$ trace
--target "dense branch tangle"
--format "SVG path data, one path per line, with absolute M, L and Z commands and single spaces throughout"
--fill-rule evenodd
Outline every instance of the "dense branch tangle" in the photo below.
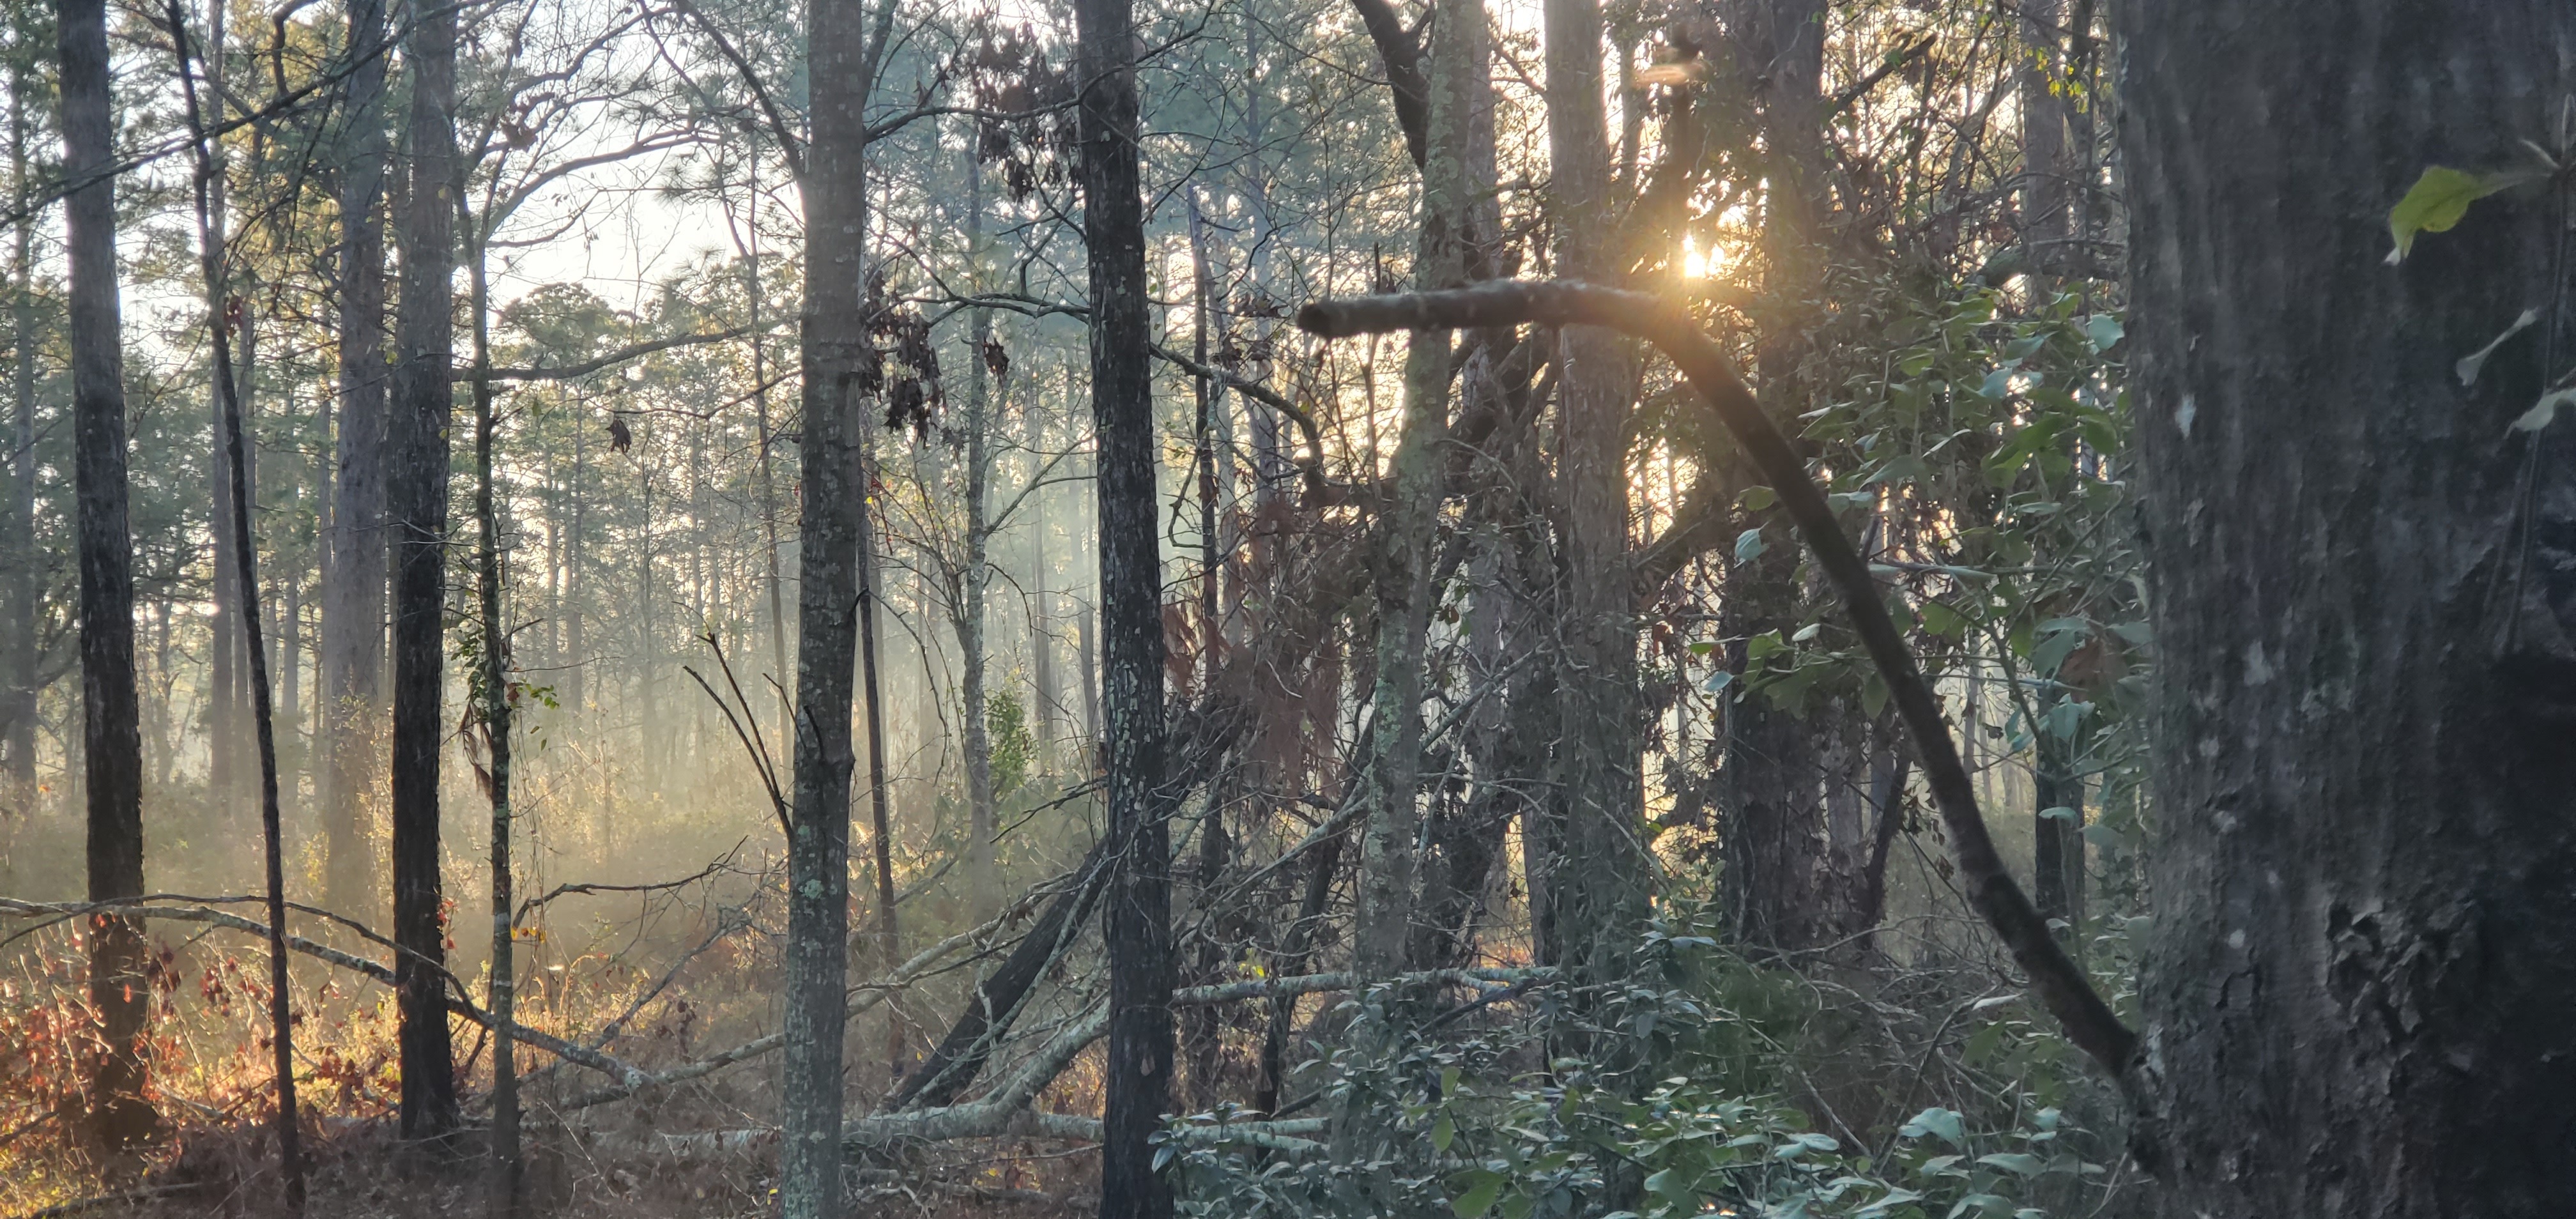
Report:
M 1330 339 L 1386 332 L 1540 324 L 1599 326 L 1647 339 L 1661 349 L 1735 437 L 1798 527 L 1889 689 L 1917 753 L 1954 850 L 1970 904 L 2010 951 L 2044 1004 L 2075 1043 L 2125 1086 L 2133 1086 L 2139 1040 L 2112 1012 L 2005 867 L 1987 827 L 1938 701 L 1881 597 L 1883 592 L 1790 443 L 1762 410 L 1725 355 L 1679 308 L 1649 294 L 1563 281 L 1498 283 L 1458 290 L 1319 301 L 1304 306 L 1296 318 L 1302 329 Z

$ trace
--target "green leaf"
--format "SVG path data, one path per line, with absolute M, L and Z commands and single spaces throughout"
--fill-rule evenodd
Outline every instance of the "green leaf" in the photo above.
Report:
M 1820 632 L 1821 623 L 1809 623 L 1796 632 L 1791 638 L 1794 643 L 1805 643 L 1814 640 Z
M 1455 1137 L 1455 1124 L 1451 1117 L 1445 1114 L 1436 1121 L 1430 1135 L 1431 1142 L 1437 1151 L 1445 1153 L 1450 1149 Z
M 1704 684 L 1704 689 L 1711 694 L 1719 694 L 1728 688 L 1734 680 L 1735 675 L 1729 671 L 1720 670 L 1710 676 Z
M 1776 502 L 1776 492 L 1768 485 L 1757 485 L 1746 490 L 1738 499 L 1743 510 L 1756 512 L 1768 509 Z
M 1942 601 L 1934 600 L 1923 603 L 1920 612 L 1924 630 L 1934 635 L 1946 637 L 1958 637 L 1963 631 L 1967 621 L 1958 611 Z
M 1864 680 L 1862 699 L 1865 713 L 1874 720 L 1883 710 L 1889 699 L 1889 693 L 1884 681 L 1878 674 L 1873 673 Z
M 2543 175 L 2539 171 L 2526 169 L 2486 174 L 2478 174 L 2439 165 L 2428 167 L 2389 214 L 2389 226 L 2394 245 L 2385 262 L 2397 266 L 2410 252 L 2417 233 L 2449 231 L 2463 218 L 2472 202 Z
M 1999 1153 L 1979 1157 L 1978 1163 L 2000 1168 L 2023 1177 L 2037 1176 L 2045 1167 L 2045 1161 L 2036 1156 L 2025 1153 Z
M 1905 1137 L 1918 1138 L 1928 1135 L 1938 1136 L 1954 1147 L 1964 1147 L 1963 1116 L 1957 1111 L 1936 1106 L 1925 1109 L 1901 1127 L 1899 1133 Z
M 1953 1219 L 1972 1210 L 1995 1214 L 2006 1214 L 2014 1208 L 2009 1200 L 1997 1195 L 1984 1193 L 1972 1193 L 1962 1198 L 1949 1212 L 1948 1219 Z
M 1901 480 L 1922 480 L 1929 477 L 1931 471 L 1921 457 L 1910 453 L 1904 453 L 1896 456 L 1863 481 L 1863 485 L 1868 486 Z
M 2038 816 L 2043 819 L 2072 823 L 2078 820 L 2080 815 L 2075 808 L 2064 806 L 2055 806 L 2040 811 Z
M 2116 316 L 2105 313 L 2092 315 L 2086 320 L 2085 329 L 2096 354 L 2104 353 L 2119 343 L 2125 335 L 2125 330 Z
M 1478 1182 L 1466 1192 L 1452 1200 L 1452 1210 L 1459 1219 L 1477 1219 L 1493 1206 L 1503 1189 L 1504 1179 L 1500 1174 L 1480 1171 Z
M 1697 1194 L 1677 1170 L 1667 1168 L 1650 1175 L 1643 1184 L 1645 1189 L 1667 1200 L 1672 1206 L 1686 1214 L 1697 1211 Z
M 1742 532 L 1736 541 L 1734 551 L 1736 561 L 1740 563 L 1748 563 L 1758 558 L 1764 552 L 1764 543 L 1759 526 Z

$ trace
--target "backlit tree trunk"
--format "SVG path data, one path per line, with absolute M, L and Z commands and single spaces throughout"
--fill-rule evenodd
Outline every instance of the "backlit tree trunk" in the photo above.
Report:
M 2226 6 L 2142 0 L 2121 4 L 2133 285 L 2131 356 L 2156 657 L 2157 913 L 2142 985 L 2147 1067 L 2173 1213 L 2218 1216 L 2544 1215 L 2576 1194 L 2576 1063 L 2566 1025 L 2576 994 L 2576 748 L 2570 748 L 2576 654 L 2576 418 L 2528 432 L 2511 427 L 2576 360 L 2567 257 L 2568 186 L 2523 187 L 2474 203 L 2452 231 L 2422 234 L 2403 264 L 2389 267 L 2389 211 L 2428 165 L 2481 173 L 2538 165 L 2525 140 L 2565 157 L 2565 105 L 2576 80 L 2576 9 L 2558 0 Z M 2501 346 L 2469 387 L 2454 366 L 2535 306 L 2540 323 Z
M 1134 56 L 1137 44 L 1131 0 L 1076 0 L 1080 165 L 1091 313 L 1089 352 L 1095 422 L 1103 698 L 1109 827 L 1116 863 L 1103 924 L 1110 974 L 1101 1219 L 1167 1219 L 1174 1211 L 1169 1183 L 1154 1168 L 1151 1144 L 1171 1095 L 1175 1049 L 1170 994 L 1173 985 L 1163 686 L 1165 647 L 1160 603 L 1161 569 L 1156 513 L 1157 452 L 1150 385 L 1144 217 L 1138 156 L 1139 104 Z
M 103 0 L 60 0 L 57 7 L 64 173 L 81 186 L 66 194 L 79 582 L 89 900 L 102 902 L 143 893 L 140 732 L 133 643 L 132 549 L 128 525 L 127 437 L 115 225 L 110 67 Z M 158 1116 L 144 1094 L 148 1075 L 144 1041 L 150 1001 L 142 923 L 139 919 L 101 916 L 89 920 L 90 1001 L 99 1018 L 103 1050 L 91 1066 L 90 1134 L 106 1149 L 127 1148 L 153 1135 Z
M 348 140 L 339 171 L 339 204 L 338 423 L 323 593 L 317 787 L 326 847 L 325 906 L 364 919 L 381 910 L 372 830 L 381 764 L 387 549 L 383 520 L 386 501 L 386 391 L 383 204 L 386 151 L 382 112 L 385 72 L 381 54 L 385 21 L 383 0 L 348 0 L 348 52 L 358 60 L 347 83 Z
M 454 234 L 457 182 L 454 118 L 457 23 L 453 8 L 432 8 L 418 16 L 407 45 L 413 92 L 405 148 L 410 176 L 398 232 L 403 274 L 388 435 L 397 463 L 387 491 L 394 561 L 392 766 L 390 775 L 395 962 L 400 992 L 401 1130 L 409 1137 L 442 1137 L 459 1123 L 447 1006 L 439 840 L 441 749 L 447 726 L 443 719 L 445 578 L 452 401 Z

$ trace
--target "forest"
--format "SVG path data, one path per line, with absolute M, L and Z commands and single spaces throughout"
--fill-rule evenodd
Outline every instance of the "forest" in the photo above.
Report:
M 1875 1219 L 2559 1215 L 2576 1183 L 2576 439 L 2576 4 L 2542 0 L 324 0 L 0 0 L 7 156 L 0 495 L 0 1215 L 1258 1219 Z

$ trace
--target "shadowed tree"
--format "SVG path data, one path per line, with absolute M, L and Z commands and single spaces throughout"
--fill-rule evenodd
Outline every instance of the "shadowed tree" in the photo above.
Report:
M 140 808 L 141 746 L 134 656 L 132 550 L 128 526 L 127 429 L 116 252 L 110 69 L 103 0 L 62 0 L 57 9 L 65 175 L 78 186 L 65 196 L 69 260 L 77 533 L 87 824 L 88 898 L 94 902 L 136 897 L 143 893 L 143 844 Z M 149 1000 L 146 948 L 140 919 L 100 915 L 91 918 L 89 991 L 104 1045 L 92 1068 L 91 1134 L 105 1149 L 124 1149 L 151 1137 L 159 1120 L 145 1093 L 148 1074 L 145 1044 Z
M 2576 419 L 2518 428 L 2573 359 L 2567 182 L 2532 151 L 2567 162 L 2576 65 L 2576 8 L 2555 0 L 2219 6 L 2140 0 L 2119 5 L 2135 322 L 2130 338 L 2157 673 L 2155 920 L 2141 988 L 2154 1104 L 2149 1133 L 2178 1215 L 2547 1215 L 2576 1191 L 2576 1056 L 2569 1053 L 2565 1014 L 2576 997 L 2576 748 L 2576 460 Z M 2431 166 L 2542 179 L 2484 200 L 2390 267 L 2390 206 Z M 2528 310 L 2538 315 L 2464 384 L 2457 366 Z

